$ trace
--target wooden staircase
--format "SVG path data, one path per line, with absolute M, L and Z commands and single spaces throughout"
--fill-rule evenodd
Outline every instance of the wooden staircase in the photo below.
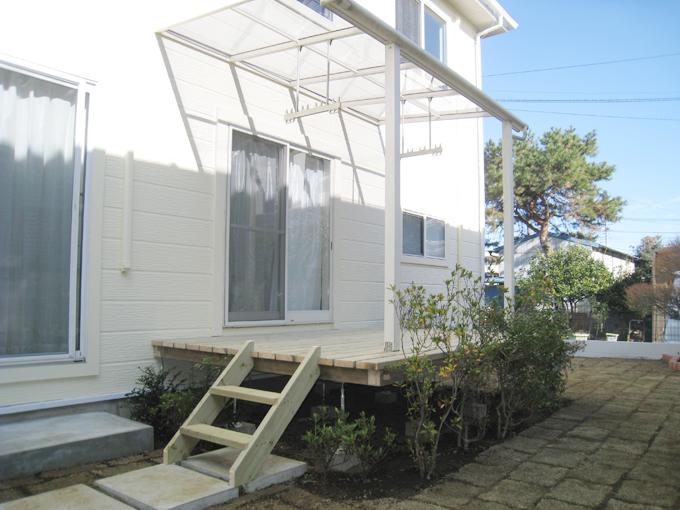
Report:
M 187 458 L 199 440 L 236 448 L 242 450 L 229 470 L 229 482 L 233 487 L 238 487 L 251 481 L 257 476 L 264 461 L 271 452 L 319 376 L 320 347 L 313 347 L 292 375 L 281 393 L 260 390 L 239 386 L 254 367 L 253 356 L 254 342 L 248 341 L 237 353 L 204 396 L 179 430 L 164 449 L 163 460 L 165 464 L 177 463 Z M 218 427 L 211 425 L 227 403 L 232 399 L 243 400 L 272 406 L 256 430 L 252 435 Z

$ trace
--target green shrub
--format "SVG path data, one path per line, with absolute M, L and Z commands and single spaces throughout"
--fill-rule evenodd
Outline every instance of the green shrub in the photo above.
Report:
M 312 419 L 312 428 L 303 434 L 303 440 L 306 444 L 308 451 L 319 471 L 326 477 L 334 461 L 341 452 L 349 456 L 354 456 L 358 459 L 361 472 L 367 472 L 384 459 L 394 447 L 396 436 L 392 431 L 386 428 L 382 438 L 378 437 L 374 416 L 367 416 L 363 411 L 356 420 L 351 420 L 347 412 L 335 408 L 331 413 L 323 414 L 314 413 Z
M 219 369 L 211 366 L 206 363 L 198 363 L 193 366 L 189 382 L 177 371 L 156 368 L 152 366 L 141 368 L 141 374 L 136 381 L 135 387 L 127 396 L 132 419 L 151 425 L 154 429 L 156 446 L 163 446 L 168 442 L 183 423 L 205 393 L 214 380 Z
M 519 425 L 558 408 L 566 382 L 566 371 L 570 365 L 571 359 L 578 347 L 564 341 L 569 329 L 565 316 L 557 311 L 545 309 L 523 309 L 516 312 L 508 312 L 507 327 L 503 340 L 499 345 L 494 359 L 494 363 L 498 382 L 498 399 L 496 407 L 497 423 L 497 437 L 504 438 Z
M 404 360 L 400 366 L 403 376 L 400 386 L 406 398 L 409 417 L 414 421 L 415 433 L 409 440 L 411 455 L 422 478 L 429 479 L 434 473 L 441 436 L 446 430 L 453 430 L 458 435 L 458 445 L 467 448 L 469 443 L 484 438 L 491 417 L 496 416 L 498 437 L 502 438 L 522 423 L 557 407 L 564 388 L 567 369 L 575 348 L 563 341 L 568 331 L 565 314 L 550 303 L 539 300 L 524 300 L 521 309 L 504 308 L 495 303 L 485 304 L 482 281 L 458 265 L 444 284 L 444 293 L 427 294 L 424 287 L 414 284 L 402 290 L 393 289 L 394 303 L 402 332 Z M 432 350 L 441 354 L 435 362 L 429 355 Z

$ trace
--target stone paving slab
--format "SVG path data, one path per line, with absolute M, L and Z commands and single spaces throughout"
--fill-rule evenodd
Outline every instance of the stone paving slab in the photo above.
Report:
M 8 502 L 0 505 L 0 510 L 91 510 L 95 509 L 100 510 L 131 510 L 131 507 L 93 489 L 85 485 L 79 484 L 68 487 Z
M 162 464 L 98 480 L 95 484 L 105 492 L 139 509 L 146 510 L 200 510 L 218 504 L 224 503 L 238 496 L 238 489 L 232 487 L 225 482 L 176 465 L 168 465 Z
M 450 473 L 429 487 L 405 498 L 384 497 L 376 500 L 329 498 L 315 493 L 303 483 L 272 487 L 217 506 L 213 510 L 255 509 L 276 510 L 355 510 L 359 509 L 388 510 L 510 510 L 514 508 L 534 508 L 540 510 L 680 510 L 680 372 L 669 372 L 663 363 L 652 361 L 601 359 L 577 359 L 574 363 L 575 369 L 568 383 L 567 395 L 572 401 L 570 405 L 546 420 L 487 450 L 456 472 Z M 110 460 L 106 466 L 92 465 L 84 471 L 44 473 L 23 481 L 0 482 L 3 500 L 55 488 L 60 483 L 90 483 L 97 473 L 114 472 L 118 467 Z M 142 457 L 126 461 L 128 467 L 153 461 Z
M 244 485 L 243 489 L 247 493 L 253 492 L 275 484 L 287 482 L 303 475 L 307 469 L 307 463 L 274 455 L 269 455 L 263 464 L 258 477 Z M 222 448 L 216 450 L 193 456 L 183 461 L 180 465 L 206 475 L 221 479 L 229 482 L 229 469 L 235 461 L 241 450 L 233 448 Z

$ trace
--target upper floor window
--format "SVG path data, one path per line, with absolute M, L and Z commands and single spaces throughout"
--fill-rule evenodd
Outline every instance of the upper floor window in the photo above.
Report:
M 446 22 L 431 9 L 423 4 L 422 0 L 396 0 L 396 29 L 413 42 L 423 48 L 441 62 L 446 63 Z
M 326 8 L 321 6 L 320 0 L 297 0 L 303 4 L 330 20 L 332 20 L 333 14 L 330 10 Z
M 428 8 L 425 8 L 424 15 L 424 49 L 440 61 L 445 63 L 445 22 Z
M 420 18 L 421 2 L 418 0 L 397 0 L 396 5 L 396 29 L 417 45 L 420 45 Z

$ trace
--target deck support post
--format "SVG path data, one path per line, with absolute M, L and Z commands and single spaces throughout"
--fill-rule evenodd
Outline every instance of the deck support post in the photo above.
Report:
M 511 299 L 514 303 L 515 291 L 514 258 L 514 194 L 513 161 L 513 149 L 512 124 L 508 121 L 502 121 L 502 172 L 503 194 L 503 220 L 504 242 L 503 256 L 504 272 L 504 285 L 507 291 L 506 307 Z
M 340 409 L 344 412 L 346 407 L 345 400 L 345 383 L 343 382 L 341 383 L 340 392 Z
M 399 274 L 402 244 L 402 218 L 400 198 L 400 130 L 401 104 L 400 75 L 401 61 L 399 45 L 387 44 L 385 48 L 386 63 L 385 68 L 385 252 L 384 269 L 385 273 L 384 328 L 385 350 L 401 350 L 401 335 L 396 312 L 394 306 L 391 302 L 393 295 L 391 287 L 399 284 L 400 280 Z

